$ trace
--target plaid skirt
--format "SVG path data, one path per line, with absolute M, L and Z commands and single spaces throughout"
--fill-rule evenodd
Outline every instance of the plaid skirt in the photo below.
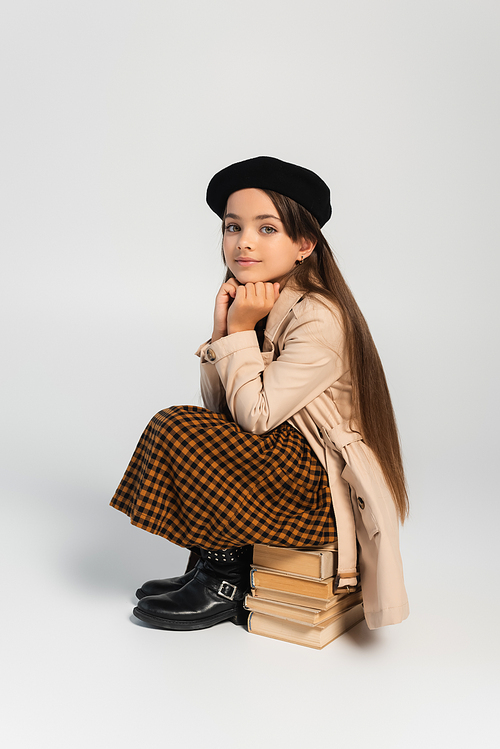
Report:
M 301 433 L 286 422 L 264 435 L 255 435 L 245 431 L 224 415 L 194 406 L 176 406 L 161 411 L 153 417 L 142 435 L 122 480 L 110 505 L 127 514 L 134 525 L 165 538 L 177 545 L 189 548 L 219 549 L 261 543 L 289 546 L 318 545 L 335 541 L 336 533 L 327 474 Z

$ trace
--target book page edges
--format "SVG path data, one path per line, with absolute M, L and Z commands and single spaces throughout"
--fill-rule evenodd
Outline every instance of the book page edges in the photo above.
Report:
M 248 623 L 249 632 L 270 638 L 310 647 L 316 649 L 321 649 L 344 633 L 350 630 L 364 619 L 362 604 L 358 604 L 348 611 L 341 614 L 332 621 L 312 627 L 308 625 L 283 620 L 268 615 L 255 612 L 251 612 Z
M 333 577 L 327 579 L 323 581 L 314 580 L 278 571 L 253 568 L 250 575 L 250 583 L 252 588 L 261 587 L 289 592 L 299 593 L 303 595 L 319 598 L 323 600 L 333 597 Z
M 311 579 L 322 580 L 332 576 L 337 563 L 337 551 L 333 549 L 326 549 L 322 547 L 314 550 L 308 549 L 274 547 L 266 545 L 254 545 L 253 561 L 254 566 L 262 568 L 280 571 Z
M 361 594 L 360 592 L 349 597 L 344 597 L 335 601 L 335 605 L 327 609 L 312 608 L 295 604 L 290 604 L 269 599 L 247 595 L 244 602 L 244 606 L 247 610 L 268 615 L 277 618 L 310 626 L 316 626 L 330 621 L 354 607 L 362 602 Z
M 281 569 L 253 564 L 251 569 L 259 572 L 276 574 L 284 577 L 313 582 L 324 583 L 332 578 L 333 574 L 319 577 L 301 574 Z
M 338 594 L 326 599 L 322 599 L 291 592 L 280 591 L 268 589 L 262 587 L 252 588 L 252 596 L 256 598 L 263 598 L 271 600 L 309 608 L 318 609 L 324 611 L 336 604 L 338 600 L 343 600 L 348 594 L 346 593 Z

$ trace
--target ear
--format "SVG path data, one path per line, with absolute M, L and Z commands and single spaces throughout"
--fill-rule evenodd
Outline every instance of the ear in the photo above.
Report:
M 299 261 L 306 258 L 310 256 L 316 246 L 316 242 L 308 239 L 303 238 L 298 241 L 300 248 L 297 254 L 297 260 Z

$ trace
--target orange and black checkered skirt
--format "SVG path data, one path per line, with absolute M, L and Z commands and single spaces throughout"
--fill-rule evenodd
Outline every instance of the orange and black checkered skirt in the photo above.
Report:
M 183 547 L 213 549 L 236 547 L 260 542 L 281 545 L 318 545 L 335 541 L 336 535 L 327 474 L 301 433 L 286 422 L 264 435 L 255 435 L 245 431 L 224 415 L 194 406 L 175 406 L 159 412 L 149 423 L 141 437 L 123 478 L 111 502 L 112 506 L 128 515 L 133 524 Z

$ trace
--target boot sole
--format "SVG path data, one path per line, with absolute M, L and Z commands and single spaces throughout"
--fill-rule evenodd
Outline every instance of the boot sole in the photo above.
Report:
M 175 631 L 193 631 L 208 628 L 225 621 L 229 621 L 237 625 L 246 625 L 248 618 L 248 612 L 242 609 L 240 610 L 229 612 L 228 611 L 202 619 L 196 620 L 171 620 L 148 614 L 137 607 L 133 608 L 133 614 L 139 619 L 158 628 Z

